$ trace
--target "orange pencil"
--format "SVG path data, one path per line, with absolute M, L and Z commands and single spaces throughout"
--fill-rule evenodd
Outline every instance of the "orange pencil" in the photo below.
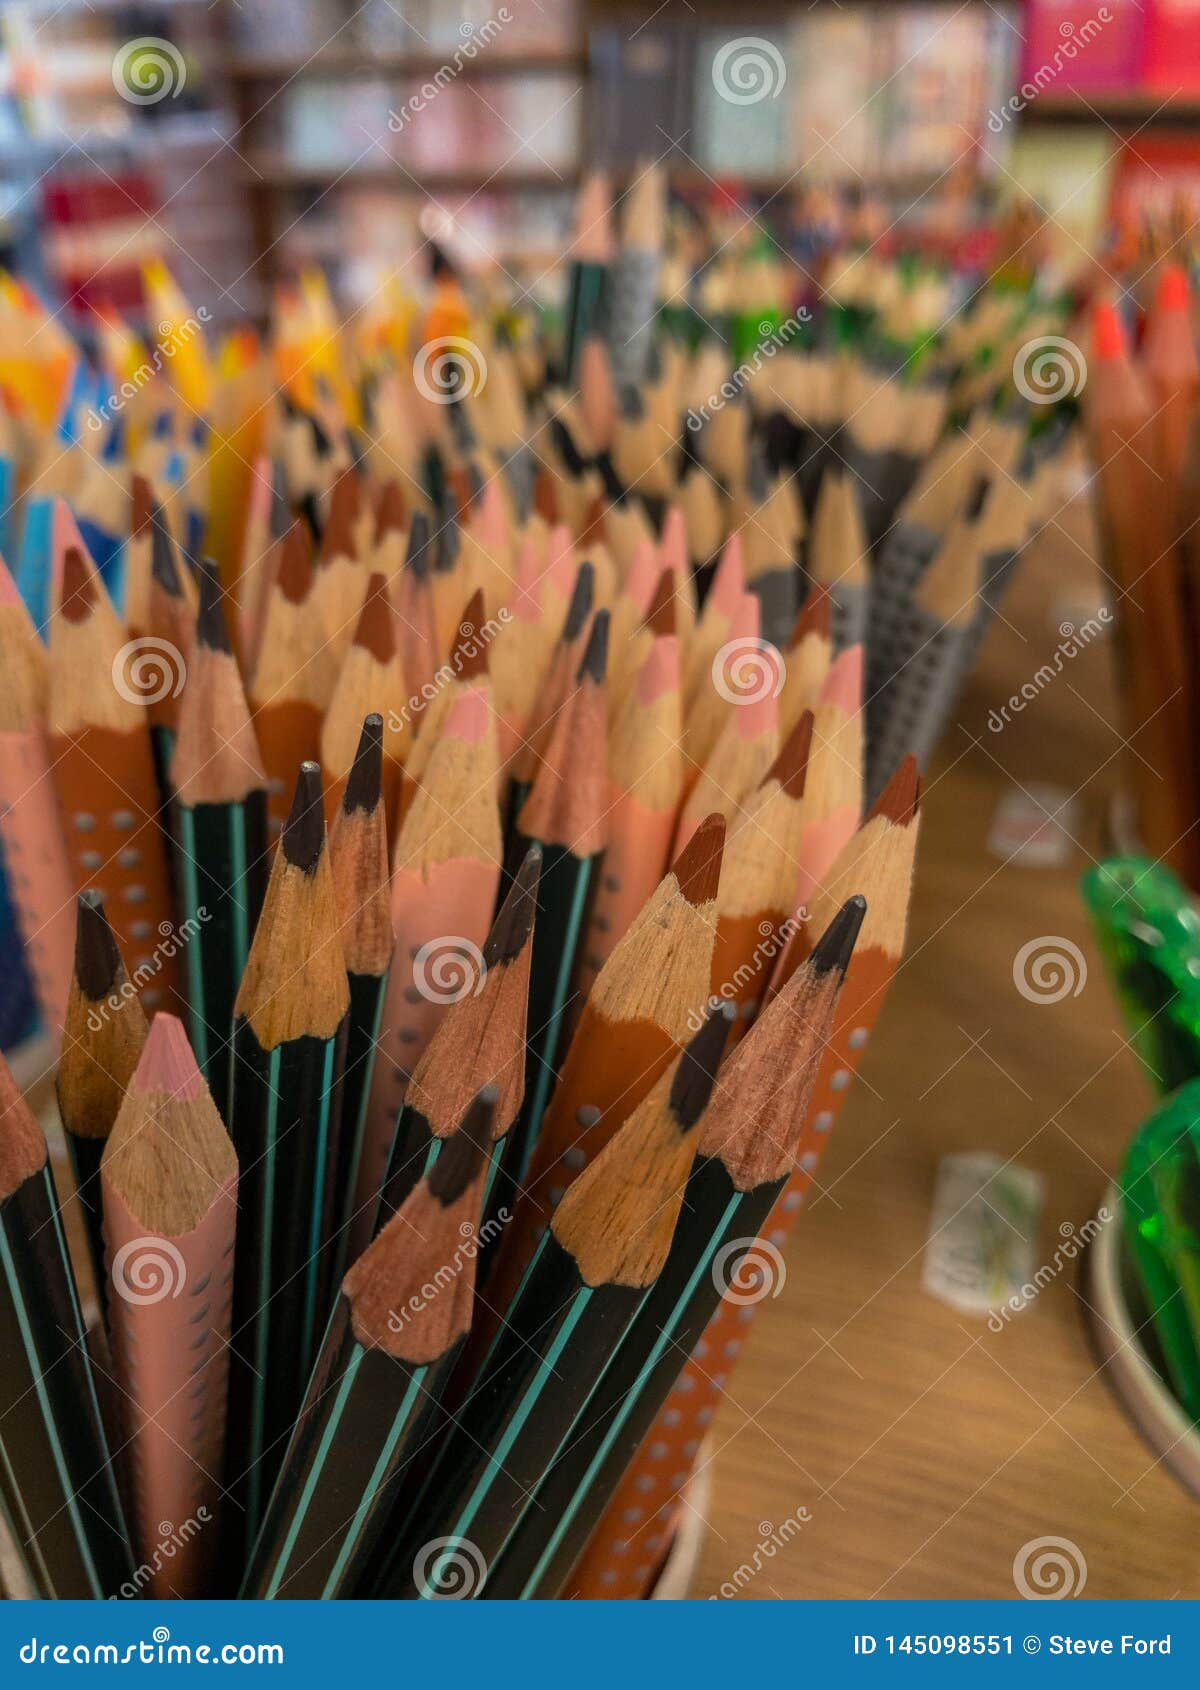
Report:
M 103 894 L 110 921 L 132 975 L 142 984 L 143 1007 L 170 1006 L 177 978 L 174 959 L 155 947 L 174 929 L 164 836 L 158 821 L 158 797 L 147 715 L 123 668 L 128 651 L 123 629 L 91 561 L 73 546 L 66 551 L 60 603 L 51 622 L 48 742 L 52 770 L 77 891 L 95 888 Z
M 47 656 L 4 561 L 0 558 L 0 753 L 0 827 L 9 884 L 31 974 L 47 1032 L 56 1042 L 60 1037 L 72 979 L 74 888 L 46 739 Z

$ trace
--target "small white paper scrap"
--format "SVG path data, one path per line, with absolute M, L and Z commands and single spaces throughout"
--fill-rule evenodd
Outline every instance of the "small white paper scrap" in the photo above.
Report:
M 940 1162 L 923 1268 L 923 1287 L 940 1299 L 969 1313 L 987 1313 L 1004 1305 L 1032 1278 L 1034 1245 L 1043 1202 L 1043 1180 L 1037 1173 L 1014 1165 L 987 1151 L 946 1156 Z

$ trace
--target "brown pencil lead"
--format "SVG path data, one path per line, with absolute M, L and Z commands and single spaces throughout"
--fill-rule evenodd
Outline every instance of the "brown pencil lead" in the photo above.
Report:
M 149 483 L 143 475 L 135 472 L 132 482 L 131 538 L 139 538 L 144 534 L 152 518 L 153 506 L 153 494 Z
M 77 920 L 74 962 L 75 976 L 80 989 L 89 1000 L 98 1002 L 111 992 L 122 965 L 122 959 L 104 910 L 102 895 L 98 891 L 90 890 L 79 894 L 77 901 Z
M 488 970 L 516 957 L 524 946 L 533 927 L 543 856 L 542 846 L 535 841 L 528 848 L 490 931 L 483 949 L 484 964 Z
M 386 578 L 377 571 L 370 576 L 362 608 L 360 612 L 352 643 L 369 651 L 379 663 L 385 665 L 391 661 L 396 649 L 394 620 L 388 595 Z
M 787 650 L 793 650 L 808 634 L 814 634 L 821 638 L 830 639 L 832 634 L 832 603 L 828 587 L 822 583 L 814 583 L 806 597 L 796 619 L 787 642 Z
M 375 539 L 377 544 L 392 532 L 404 532 L 406 514 L 404 498 L 397 481 L 392 477 L 384 485 L 377 510 L 376 518 Z M 418 517 L 414 515 L 414 528 Z
M 66 549 L 63 566 L 61 607 L 64 618 L 71 624 L 86 621 L 97 601 L 97 591 L 93 572 L 77 547 L 72 546 Z
M 676 634 L 675 580 L 674 571 L 667 569 L 660 574 L 653 598 L 642 625 L 657 637 L 667 636 Z
M 484 602 L 482 590 L 478 588 L 471 598 L 463 615 L 451 653 L 450 665 L 459 681 L 473 680 L 488 673 L 486 646 L 481 633 L 484 623 Z
M 291 810 L 282 834 L 281 847 L 286 861 L 306 873 L 311 873 L 319 861 L 325 842 L 320 769 L 316 762 L 306 760 L 300 767 Z
M 321 543 L 319 562 L 324 566 L 340 555 L 355 556 L 355 530 L 359 515 L 360 499 L 358 476 L 352 468 L 346 468 L 339 476 L 332 489 L 327 520 Z
M 428 1178 L 429 1193 L 446 1208 L 455 1202 L 466 1190 L 479 1173 L 492 1141 L 492 1125 L 499 1094 L 498 1087 L 489 1084 L 481 1089 L 468 1109 L 458 1129 L 444 1142 Z
M 864 819 L 865 823 L 880 816 L 900 826 L 906 825 L 914 816 L 919 805 L 920 787 L 916 759 L 910 752 L 902 761 Z
M 687 1130 L 698 1121 L 709 1101 L 730 1027 L 734 1018 L 734 1006 L 726 1001 L 711 1009 L 704 1023 L 682 1052 L 671 1086 L 669 1106 L 681 1130 Z
M 777 780 L 789 796 L 799 798 L 804 794 L 814 723 L 813 712 L 806 710 L 801 716 L 765 777 L 766 781 Z
M 279 589 L 290 603 L 298 606 L 306 599 L 312 587 L 313 575 L 312 546 L 310 533 L 304 522 L 297 520 L 290 527 L 284 537 L 277 579 Z
M 705 819 L 674 863 L 671 869 L 686 900 L 696 907 L 711 901 L 716 897 L 726 833 L 725 819 L 717 812 Z

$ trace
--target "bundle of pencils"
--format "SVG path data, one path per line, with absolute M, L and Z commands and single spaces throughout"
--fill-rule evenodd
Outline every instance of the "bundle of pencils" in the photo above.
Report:
M 918 777 L 1013 563 L 1037 525 L 1039 448 L 1004 363 L 988 356 L 1034 320 L 985 294 L 954 322 L 884 265 L 846 273 L 820 322 L 794 314 L 800 280 L 757 248 L 713 256 L 705 286 L 724 293 L 724 340 L 664 328 L 664 181 L 646 169 L 615 217 L 603 175 L 583 188 L 560 334 L 537 335 L 522 310 L 478 310 L 440 254 L 428 319 L 400 308 L 342 327 L 319 277 L 278 301 L 269 350 L 245 339 L 146 384 L 119 430 L 80 428 L 75 386 L 44 408 L 71 446 L 20 466 L 24 612 L 0 572 L 0 814 L 6 844 L 46 871 L 22 887 L 21 917 L 44 999 L 65 1041 L 57 1085 L 106 1335 L 122 1461 L 107 1451 L 38 1135 L 13 1098 L 7 1231 L 14 1309 L 41 1293 L 72 1359 L 53 1394 L 21 1407 L 29 1438 L 5 1468 L 29 1494 L 11 1509 L 37 1589 L 105 1595 L 137 1566 L 154 1593 L 301 1597 L 644 1593 L 609 1579 L 614 1512 L 678 1401 L 671 1391 L 704 1332 L 728 1345 L 737 1303 L 722 1295 L 756 1237 L 781 1240 L 804 1194 L 901 952 L 916 833 Z M 486 378 L 430 385 L 431 348 L 486 349 Z M 14 1395 L 52 1333 L 13 1317 Z M 77 1410 L 57 1464 L 26 1477 L 27 1454 L 52 1444 L 72 1400 Z M 676 1473 L 690 1468 L 702 1421 L 678 1416 Z M 95 1489 L 93 1514 L 52 1512 L 74 1479 Z M 101 356 L 119 365 L 132 351 L 108 319 Z M 679 1489 L 654 1498 L 663 1551 Z M 155 1557 L 164 1519 L 186 1540 Z M 172 321 L 183 303 L 156 273 Z

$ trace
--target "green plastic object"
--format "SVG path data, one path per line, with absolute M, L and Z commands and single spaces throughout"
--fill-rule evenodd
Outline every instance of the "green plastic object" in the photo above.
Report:
M 1200 1075 L 1200 917 L 1185 887 L 1169 869 L 1136 855 L 1112 857 L 1087 872 L 1082 881 L 1082 892 L 1108 974 L 1130 1032 L 1131 1041 L 1155 1089 L 1165 1096 Z
M 1148 1326 L 1140 1332 L 1144 1340 L 1152 1332 L 1159 1353 L 1160 1367 L 1178 1400 L 1194 1422 L 1200 1422 L 1200 1081 L 1193 1081 L 1179 1089 L 1138 1131 L 1126 1152 L 1120 1175 L 1123 1235 L 1127 1258 L 1148 1314 Z

